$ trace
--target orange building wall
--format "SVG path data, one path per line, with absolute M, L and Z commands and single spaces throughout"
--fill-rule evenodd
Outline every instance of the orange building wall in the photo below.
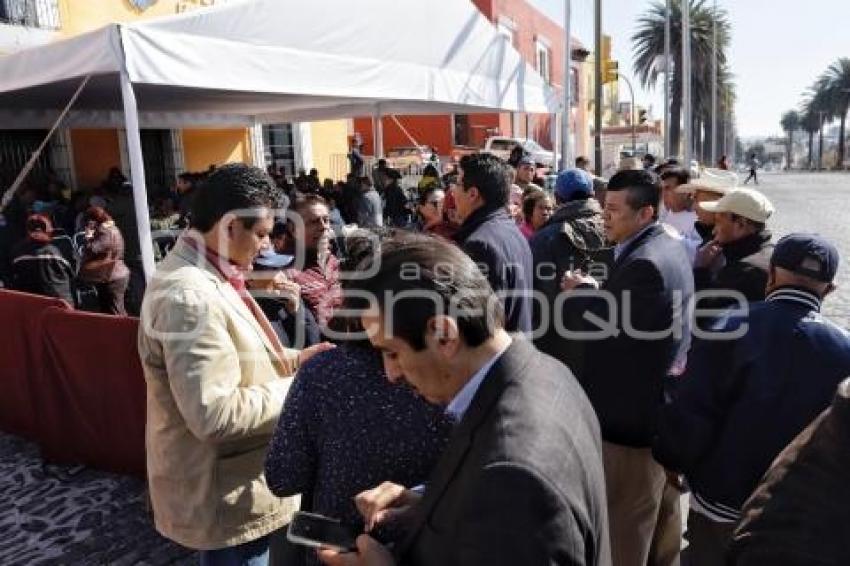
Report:
M 98 186 L 105 179 L 110 168 L 115 167 L 120 167 L 121 163 L 119 144 L 116 130 L 108 129 L 73 129 L 71 135 L 74 161 L 77 183 L 80 188 L 92 188 Z
M 240 162 L 251 163 L 251 156 L 249 130 L 239 129 L 232 130 L 208 129 L 188 129 L 182 131 L 185 165 L 185 169 L 192 172 L 205 170 L 211 165 L 219 165 L 231 162 Z
M 442 156 L 450 153 L 452 146 L 451 117 L 449 115 L 405 116 L 400 115 L 395 117 L 419 144 L 435 147 Z M 399 147 L 411 147 L 413 143 L 390 117 L 383 117 L 384 152 Z M 362 136 L 364 143 L 364 154 L 369 155 L 374 155 L 374 151 L 372 118 L 366 117 L 354 118 L 354 131 Z
M 497 23 L 501 15 L 510 18 L 516 25 L 514 46 L 531 66 L 536 68 L 536 40 L 538 35 L 544 37 L 550 46 L 551 81 L 559 87 L 563 84 L 563 57 L 564 35 L 561 26 L 549 18 L 525 0 L 472 0 L 473 4 L 492 22 Z M 470 114 L 470 144 L 481 148 L 489 135 L 511 135 L 536 139 L 542 146 L 552 149 L 552 127 L 550 115 L 529 115 L 527 130 L 525 113 L 517 116 L 517 130 L 513 129 L 510 113 Z M 398 116 L 401 122 L 421 144 L 437 147 L 441 156 L 451 153 L 453 137 L 451 117 L 447 115 L 437 116 Z M 383 119 L 385 152 L 395 147 L 413 145 L 410 141 L 388 117 Z M 369 116 L 354 119 L 354 131 L 361 134 L 364 142 L 364 154 L 374 155 L 372 120 Z

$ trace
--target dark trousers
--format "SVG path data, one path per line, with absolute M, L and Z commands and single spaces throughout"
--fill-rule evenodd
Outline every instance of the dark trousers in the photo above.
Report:
M 106 283 L 99 283 L 95 285 L 97 290 L 100 312 L 113 315 L 126 316 L 127 314 L 124 303 L 124 298 L 129 282 L 129 276 L 123 278 L 114 280 Z
M 755 169 L 751 169 L 749 173 L 749 175 L 744 182 L 744 185 L 748 183 L 750 179 L 753 179 L 755 184 L 758 185 L 757 171 Z
M 736 523 L 723 523 L 714 521 L 697 512 L 691 511 L 688 517 L 687 530 L 684 537 L 688 542 L 688 546 L 682 553 L 681 566 L 724 566 L 726 562 L 726 555 Z
M 146 281 L 141 259 L 125 258 L 125 263 L 130 270 L 130 279 L 125 294 L 125 304 L 127 313 L 133 316 L 139 316 L 143 297 L 146 287 Z

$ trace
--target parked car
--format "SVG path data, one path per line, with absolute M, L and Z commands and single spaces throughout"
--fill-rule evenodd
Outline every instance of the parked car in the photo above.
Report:
M 386 158 L 388 166 L 405 172 L 414 169 L 419 169 L 423 168 L 430 163 L 438 163 L 431 146 L 410 146 L 408 147 L 396 147 L 386 152 Z
M 483 151 L 491 153 L 507 160 L 510 156 L 512 150 L 518 145 L 522 145 L 525 150 L 535 161 L 539 166 L 553 168 L 556 166 L 556 158 L 554 152 L 545 149 L 535 141 L 523 138 L 519 138 L 495 136 L 487 139 Z

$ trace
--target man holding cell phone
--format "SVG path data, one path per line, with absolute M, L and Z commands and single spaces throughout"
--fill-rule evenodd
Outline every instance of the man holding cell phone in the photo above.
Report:
M 587 398 L 567 367 L 535 349 L 528 341 L 505 332 L 503 307 L 481 272 L 461 250 L 435 238 L 407 235 L 385 242 L 380 255 L 361 267 L 365 275 L 356 289 L 363 298 L 361 320 L 373 345 L 382 352 L 386 373 L 391 382 L 405 381 L 429 401 L 443 404 L 458 424 L 423 493 L 387 482 L 357 496 L 356 502 L 370 532 L 377 525 L 396 523 L 406 528 L 406 539 L 391 550 L 367 534 L 356 538 L 356 552 L 320 551 L 320 558 L 331 566 L 408 564 L 415 565 L 610 565 L 600 428 Z
M 275 210 L 280 204 L 280 192 L 262 170 L 239 163 L 219 167 L 192 203 L 192 225 L 161 264 L 146 291 L 141 314 L 138 344 L 147 390 L 146 452 L 148 485 L 156 528 L 162 535 L 186 547 L 199 551 L 200 565 L 266 566 L 269 555 L 269 535 L 288 523 L 297 506 L 297 500 L 276 498 L 268 489 L 263 473 L 264 455 L 298 364 L 330 346 L 318 344 L 301 352 L 283 347 L 259 306 L 246 289 L 244 275 L 260 252 L 269 248 Z

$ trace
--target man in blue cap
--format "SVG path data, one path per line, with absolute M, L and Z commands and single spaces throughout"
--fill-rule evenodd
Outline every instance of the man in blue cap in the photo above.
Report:
M 534 304 L 534 327 L 538 328 L 543 322 L 550 321 L 544 333 L 535 343 L 538 348 L 563 362 L 569 367 L 576 362 L 575 357 L 579 351 L 575 341 L 569 341 L 559 336 L 551 317 L 543 314 L 540 308 L 548 308 L 551 312 L 560 289 L 560 281 L 566 271 L 583 270 L 588 271 L 592 262 L 596 260 L 606 245 L 602 208 L 594 197 L 593 181 L 589 174 L 577 168 L 563 170 L 557 177 L 554 193 L 557 208 L 551 219 L 534 236 L 530 242 L 534 266 L 533 288 L 545 297 L 545 303 L 541 305 L 537 300 Z
M 832 291 L 839 258 L 836 248 L 817 234 L 793 234 L 780 239 L 770 260 L 766 301 L 749 305 L 749 312 L 733 311 L 719 319 L 708 331 L 698 331 L 676 399 L 663 409 L 654 446 L 654 457 L 667 468 L 684 474 L 692 491 L 687 537 L 690 544 L 685 552 L 689 565 L 722 564 L 741 507 L 779 452 L 829 405 L 837 385 L 850 374 L 850 334 L 820 315 L 822 299 Z

